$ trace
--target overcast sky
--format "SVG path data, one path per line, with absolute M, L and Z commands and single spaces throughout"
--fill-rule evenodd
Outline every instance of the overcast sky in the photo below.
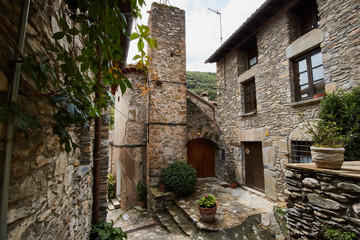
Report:
M 232 33 L 236 31 L 241 25 L 256 9 L 260 7 L 265 0 L 181 0 L 169 0 L 171 6 L 178 7 L 186 11 L 186 37 L 187 59 L 187 71 L 216 72 L 216 64 L 204 64 L 205 60 L 209 58 L 220 46 L 220 16 L 209 10 L 208 8 L 221 12 L 223 43 L 230 37 Z M 145 13 L 150 9 L 152 1 L 147 0 L 146 2 L 147 6 L 142 9 L 143 20 L 139 23 L 147 24 L 148 17 L 148 13 Z M 131 60 L 136 53 L 136 42 L 131 42 L 128 60 L 131 64 Z

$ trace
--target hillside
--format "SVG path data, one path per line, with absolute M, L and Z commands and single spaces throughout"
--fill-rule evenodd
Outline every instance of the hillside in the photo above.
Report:
M 187 71 L 187 88 L 199 95 L 201 95 L 201 93 L 205 91 L 209 93 L 208 94 L 209 100 L 216 101 L 217 95 L 216 77 L 216 73 L 205 72 Z

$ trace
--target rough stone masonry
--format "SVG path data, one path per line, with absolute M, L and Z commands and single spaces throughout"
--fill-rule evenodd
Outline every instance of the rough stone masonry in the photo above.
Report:
M 155 49 L 149 49 L 149 55 L 152 59 L 150 66 L 149 80 L 150 96 L 148 123 L 149 138 L 147 148 L 147 184 L 151 186 L 157 185 L 160 180 L 160 171 L 171 163 L 181 159 L 186 160 L 187 129 L 186 125 L 186 71 L 185 26 L 185 11 L 179 9 L 175 7 L 154 3 L 152 3 L 149 25 L 151 36 L 157 40 L 159 46 Z

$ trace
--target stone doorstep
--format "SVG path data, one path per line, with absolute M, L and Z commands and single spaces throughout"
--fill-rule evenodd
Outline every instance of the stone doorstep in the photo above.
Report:
M 120 202 L 115 198 L 114 198 L 110 200 L 113 205 L 115 209 L 119 209 L 120 207 Z

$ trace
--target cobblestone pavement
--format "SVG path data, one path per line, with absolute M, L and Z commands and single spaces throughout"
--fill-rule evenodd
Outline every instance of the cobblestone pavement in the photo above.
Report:
M 257 227 L 260 232 L 258 236 L 273 236 L 269 238 L 265 240 L 276 239 L 284 239 L 280 232 L 272 213 L 275 203 L 267 200 L 257 194 L 242 188 L 233 189 L 222 187 L 222 183 L 216 179 L 208 179 L 205 181 L 198 181 L 196 192 L 192 196 L 182 199 L 176 200 L 177 204 L 196 222 L 198 229 L 207 229 L 220 230 L 216 233 L 198 232 L 196 235 L 189 237 L 179 234 L 171 234 L 158 225 L 150 214 L 144 210 L 140 211 L 140 207 L 129 210 L 116 209 L 108 213 L 108 222 L 111 219 L 115 221 L 115 227 L 121 227 L 128 235 L 128 239 L 195 239 L 199 240 L 206 239 L 245 239 L 242 237 L 226 237 L 231 235 L 243 234 L 238 229 L 251 228 Z M 214 194 L 219 205 L 215 224 L 207 224 L 201 221 L 197 210 L 196 199 L 206 193 Z M 249 222 L 247 225 L 256 224 L 254 227 L 250 226 L 241 225 L 245 220 Z M 257 221 L 250 220 L 255 216 L 259 216 Z M 259 239 L 257 238 L 245 238 L 246 239 Z

